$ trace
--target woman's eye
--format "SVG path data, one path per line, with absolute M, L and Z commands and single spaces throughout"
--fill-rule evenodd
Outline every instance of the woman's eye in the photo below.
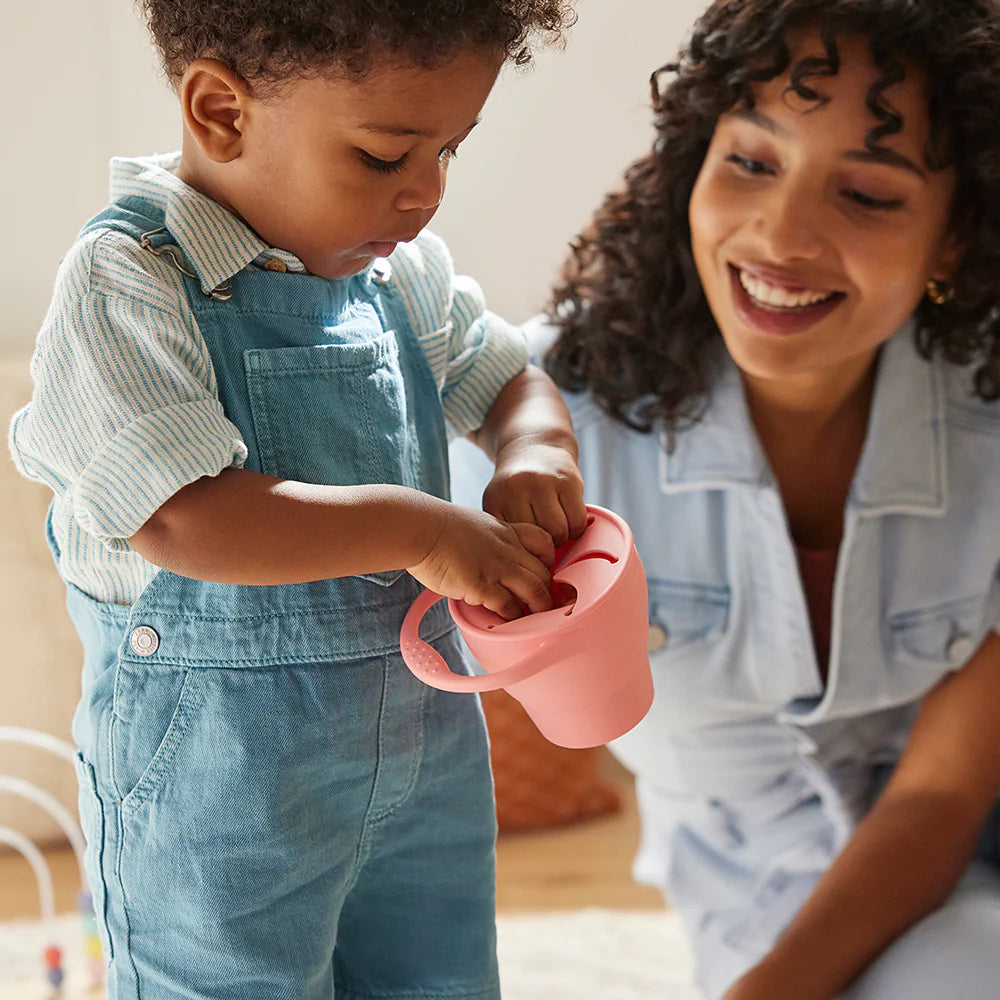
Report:
M 890 211 L 898 209 L 902 207 L 903 203 L 901 199 L 881 199 L 870 196 L 856 189 L 850 189 L 844 193 L 851 201 L 860 207 L 871 210 L 878 211 Z
M 736 154 L 732 154 L 727 158 L 727 162 L 731 162 L 745 172 L 752 175 L 758 175 L 772 172 L 770 167 L 764 162 Z
M 439 153 L 439 159 L 444 162 L 449 162 L 458 158 L 458 152 L 457 148 L 449 147 L 444 147 Z
M 386 160 L 376 157 L 364 150 L 359 149 L 358 152 L 361 159 L 364 164 L 371 169 L 377 172 L 385 174 L 392 174 L 400 172 L 404 168 L 407 155 L 405 154 L 395 160 Z

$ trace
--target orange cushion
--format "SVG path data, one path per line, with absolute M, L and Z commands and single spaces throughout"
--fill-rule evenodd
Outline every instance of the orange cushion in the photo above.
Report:
M 483 693 L 482 701 L 490 739 L 498 823 L 500 830 L 520 830 L 564 824 L 616 811 L 622 806 L 619 794 L 599 773 L 603 748 L 569 749 L 556 746 L 542 736 L 518 701 L 503 690 Z

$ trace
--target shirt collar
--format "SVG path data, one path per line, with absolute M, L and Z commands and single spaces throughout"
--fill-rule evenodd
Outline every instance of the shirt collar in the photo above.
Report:
M 176 152 L 152 157 L 136 158 L 114 158 L 111 162 L 110 193 L 112 201 L 125 196 L 138 196 L 154 204 L 164 212 L 166 227 L 195 273 L 203 291 L 207 294 L 251 263 L 263 264 L 269 259 L 280 259 L 290 271 L 304 272 L 305 268 L 299 259 L 289 252 L 271 248 L 244 223 L 216 202 L 188 185 L 176 176 L 181 154 Z
M 914 342 L 914 324 L 910 320 L 882 348 L 866 440 L 848 503 L 871 514 L 898 513 L 943 514 L 947 493 L 943 379 L 938 362 L 927 362 L 917 352 Z M 661 488 L 668 493 L 712 489 L 772 487 L 774 480 L 748 412 L 743 383 L 737 368 L 727 355 L 713 388 L 711 403 L 699 423 L 677 434 L 672 452 L 665 434 L 661 451 Z

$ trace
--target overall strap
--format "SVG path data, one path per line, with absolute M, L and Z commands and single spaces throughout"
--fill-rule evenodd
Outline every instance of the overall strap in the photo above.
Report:
M 184 275 L 198 282 L 198 276 L 190 267 L 165 224 L 165 213 L 152 203 L 135 196 L 126 196 L 111 203 L 100 213 L 86 223 L 79 233 L 81 237 L 90 232 L 101 229 L 113 229 L 126 234 L 136 241 L 140 247 L 156 256 L 166 256 L 174 267 Z M 226 302 L 232 295 L 231 283 L 226 281 L 205 293 L 211 298 Z
M 165 227 L 165 213 L 153 203 L 134 196 L 126 196 L 107 205 L 104 209 L 85 224 L 79 233 L 81 237 L 93 231 L 101 229 L 114 229 L 129 235 L 138 243 L 142 243 L 144 236 L 148 236 L 152 246 L 158 247 L 174 241 Z

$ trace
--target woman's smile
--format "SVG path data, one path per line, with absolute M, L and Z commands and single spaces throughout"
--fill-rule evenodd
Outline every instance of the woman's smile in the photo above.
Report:
M 810 328 L 830 315 L 846 297 L 843 293 L 833 290 L 817 289 L 784 281 L 780 283 L 748 268 L 730 264 L 731 286 L 735 313 L 742 322 L 765 333 L 788 335 L 798 333 Z

